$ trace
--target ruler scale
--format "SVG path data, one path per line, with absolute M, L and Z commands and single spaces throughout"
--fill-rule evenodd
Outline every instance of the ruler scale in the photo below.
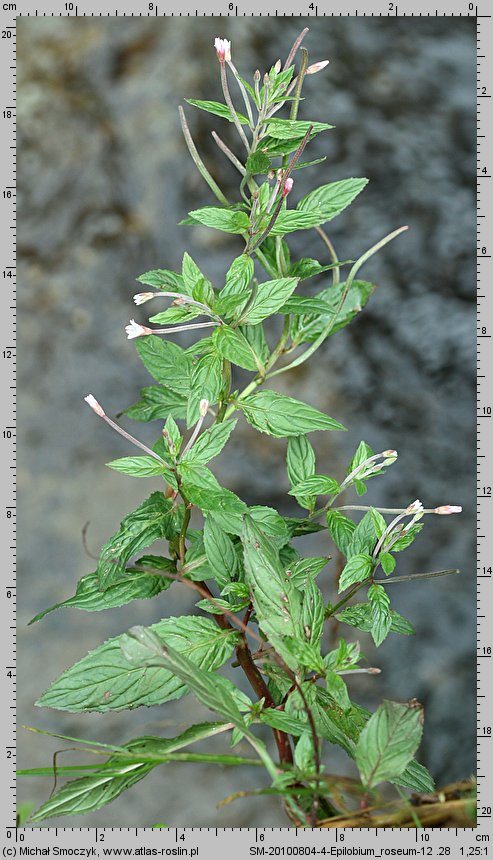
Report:
M 3 745 L 1 840 L 4 858 L 38 854 L 70 856 L 84 849 L 84 856 L 105 856 L 105 849 L 124 849 L 129 857 L 140 848 L 140 854 L 213 858 L 233 849 L 239 860 L 244 857 L 295 856 L 317 854 L 332 856 L 394 856 L 398 854 L 420 857 L 486 857 L 493 852 L 493 750 L 493 708 L 491 607 L 493 570 L 493 538 L 489 524 L 493 499 L 493 457 L 490 452 L 493 418 L 493 301 L 488 286 L 492 282 L 493 168 L 492 132 L 493 62 L 493 26 L 488 3 L 454 2 L 416 5 L 409 2 L 358 2 L 356 7 L 339 0 L 334 4 L 286 2 L 282 8 L 265 9 L 265 1 L 248 3 L 219 2 L 216 8 L 182 0 L 179 9 L 168 7 L 164 1 L 153 3 L 131 0 L 91 0 L 19 0 L 15 3 L 0 2 L 0 74 L 2 97 L 0 104 L 0 199 L 3 229 L 0 235 L 2 253 L 0 307 L 3 337 L 0 343 L 1 374 L 0 419 L 0 516 L 4 566 L 0 643 L 3 662 L 1 718 Z M 15 790 L 16 598 L 16 253 L 16 17 L 157 17 L 248 16 L 285 17 L 475 17 L 477 25 L 477 351 L 478 358 L 477 401 L 478 556 L 477 579 L 478 616 L 477 665 L 478 829 L 300 830 L 289 828 L 185 828 L 156 829 L 146 828 L 16 828 Z

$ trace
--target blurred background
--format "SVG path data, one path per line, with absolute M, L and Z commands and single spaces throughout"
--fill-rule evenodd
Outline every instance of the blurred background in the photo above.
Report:
M 217 35 L 231 39 L 235 64 L 245 78 L 284 57 L 303 26 L 311 27 L 305 42 L 311 63 L 329 57 L 329 68 L 306 81 L 300 117 L 328 121 L 337 127 L 310 144 L 309 157 L 328 154 L 325 164 L 298 172 L 290 204 L 319 184 L 355 175 L 371 180 L 362 196 L 327 228 L 341 259 L 355 258 L 386 234 L 404 223 L 411 229 L 368 263 L 360 276 L 380 285 L 366 309 L 353 324 L 326 343 L 317 358 L 277 380 L 277 387 L 326 411 L 350 428 L 347 434 L 313 434 L 320 470 L 341 478 L 358 442 L 364 438 L 375 451 L 396 447 L 401 456 L 385 477 L 371 481 L 367 503 L 403 506 L 419 497 L 427 507 L 445 503 L 464 505 L 460 518 L 429 518 L 417 544 L 398 559 L 401 575 L 459 566 L 462 575 L 392 587 L 392 604 L 415 624 L 416 638 L 391 636 L 377 653 L 364 633 L 359 636 L 371 664 L 383 668 L 379 678 L 353 678 L 351 696 L 374 709 L 383 697 L 404 701 L 415 695 L 426 707 L 426 723 L 420 757 L 440 784 L 472 774 L 475 766 L 475 588 L 475 32 L 472 18 L 252 19 L 18 19 L 18 57 L 20 390 L 19 455 L 19 724 L 117 744 L 140 734 L 172 734 L 210 714 L 191 699 L 137 712 L 82 716 L 35 709 L 33 702 L 64 669 L 105 639 L 135 625 L 194 610 L 191 591 L 178 584 L 157 599 L 98 614 L 62 609 L 31 628 L 25 625 L 36 612 L 73 594 L 78 579 L 95 568 L 81 541 L 86 521 L 88 546 L 95 555 L 123 518 L 160 484 L 128 478 L 105 468 L 105 462 L 133 451 L 86 407 L 81 398 L 91 391 L 112 415 L 137 400 L 139 388 L 151 381 L 122 329 L 132 315 L 145 323 L 144 309 L 134 308 L 135 276 L 153 267 L 178 269 L 186 249 L 217 286 L 242 242 L 206 228 L 176 226 L 189 210 L 215 202 L 190 160 L 179 129 L 177 107 L 186 97 L 222 100 L 213 41 Z M 66 825 L 277 826 L 287 823 L 274 798 L 248 798 L 218 809 L 216 803 L 233 791 L 258 786 L 260 772 L 231 771 L 186 764 L 162 767 L 111 805 L 89 816 L 50 821 Z M 259 435 L 241 421 L 236 436 L 214 467 L 219 480 L 251 503 L 271 504 L 287 515 L 298 511 L 286 495 L 285 442 Z M 192 132 L 202 157 L 227 194 L 236 195 L 237 177 L 209 134 L 214 127 L 240 153 L 229 124 L 185 105 Z M 71 744 L 19 731 L 19 764 L 24 767 L 49 766 L 54 751 Z M 38 804 L 49 797 L 51 779 L 19 780 L 19 799 Z M 313 230 L 293 239 L 294 254 L 324 259 L 324 248 Z M 158 436 L 161 424 L 141 425 L 122 418 L 123 425 L 148 444 Z M 352 765 L 331 747 L 329 771 L 353 774 Z M 303 554 L 330 553 L 326 537 L 303 542 Z M 333 568 L 329 565 L 317 579 L 328 600 L 333 593 Z M 81 758 L 72 751 L 58 758 L 61 765 Z

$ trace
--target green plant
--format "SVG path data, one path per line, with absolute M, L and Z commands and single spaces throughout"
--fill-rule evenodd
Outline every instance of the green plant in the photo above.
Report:
M 345 429 L 339 422 L 310 405 L 262 386 L 268 381 L 308 360 L 326 339 L 348 324 L 363 309 L 375 286 L 357 277 L 364 262 L 407 228 L 397 229 L 353 261 L 340 262 L 322 226 L 343 211 L 367 185 L 367 179 L 352 178 L 319 186 L 288 209 L 294 171 L 323 162 L 301 160 L 307 143 L 331 125 L 297 119 L 305 77 L 323 70 L 327 61 L 308 66 L 302 31 L 282 68 L 278 61 L 263 78 L 256 71 L 252 85 L 242 79 L 231 61 L 229 42 L 215 39 L 225 103 L 190 100 L 190 104 L 233 123 L 246 153 L 240 160 L 214 132 L 216 143 L 240 173 L 240 199 L 231 204 L 200 160 L 181 108 L 181 124 L 191 157 L 220 204 L 192 211 L 183 224 L 201 224 L 244 238 L 244 251 L 232 261 L 222 288 L 213 285 L 186 252 L 180 274 L 163 268 L 147 272 L 137 280 L 153 290 L 135 295 L 137 306 L 158 298 L 173 299 L 171 306 L 149 318 L 155 329 L 131 321 L 126 330 L 156 384 L 143 388 L 140 401 L 126 410 L 126 416 L 138 421 L 166 420 L 163 431 L 151 450 L 110 420 L 92 394 L 85 398 L 95 413 L 144 452 L 107 464 L 128 476 L 164 478 L 165 490 L 154 492 L 128 516 L 102 549 L 96 571 L 81 579 L 73 597 L 57 605 L 97 611 L 160 595 L 177 581 L 188 585 L 198 596 L 198 614 L 164 619 L 147 629 L 138 626 L 100 646 L 62 674 L 36 704 L 72 712 L 104 712 L 164 703 L 190 693 L 219 716 L 221 721 L 191 726 L 176 738 L 139 737 L 120 747 L 86 742 L 87 751 L 109 756 L 106 763 L 35 771 L 71 773 L 82 770 L 86 774 L 60 787 L 30 819 L 37 822 L 56 815 L 90 812 L 108 803 L 164 762 L 182 761 L 265 767 L 271 783 L 263 792 L 280 795 L 291 822 L 308 826 L 345 811 L 355 798 L 366 809 L 383 781 L 420 792 L 433 789 L 431 774 L 414 759 L 422 734 L 422 711 L 417 703 L 384 702 L 373 715 L 351 700 L 345 680 L 356 673 L 378 674 L 378 669 L 363 666 L 358 642 L 340 638 L 337 648 L 324 654 L 322 643 L 325 622 L 332 619 L 369 634 L 379 647 L 390 633 L 413 634 L 412 624 L 391 608 L 387 585 L 453 571 L 393 578 L 397 554 L 409 546 L 420 531 L 424 514 L 455 514 L 461 508 L 447 505 L 425 510 L 419 500 L 396 510 L 338 503 L 342 494 L 351 489 L 362 495 L 369 479 L 383 474 L 398 458 L 394 450 L 376 453 L 362 440 L 342 480 L 322 473 L 307 433 Z M 281 516 L 273 507 L 249 506 L 217 480 L 207 464 L 226 446 L 239 417 L 261 433 L 287 440 L 287 468 L 290 490 L 304 513 L 297 518 Z M 315 581 L 329 557 L 301 558 L 291 540 L 325 529 L 344 560 L 338 579 L 339 601 L 328 604 Z M 296 230 L 316 229 L 331 259 L 327 264 L 306 258 L 293 261 L 285 237 Z M 326 772 L 323 743 L 340 745 L 357 765 L 360 780 L 343 779 Z M 188 747 L 219 734 L 230 735 L 232 747 L 244 740 L 256 756 L 189 752 Z M 184 330 L 211 330 L 187 350 L 160 336 Z M 231 660 L 249 681 L 253 699 L 217 671 Z M 330 271 L 331 283 L 315 295 L 302 294 L 302 282 Z M 263 325 L 273 314 L 282 316 L 282 332 L 276 345 L 269 345 Z M 230 96 L 228 72 L 236 80 L 246 113 L 238 112 Z M 254 374 L 242 392 L 234 388 L 236 366 Z M 168 541 L 168 557 L 140 553 L 162 538 Z M 273 749 L 259 737 L 259 725 L 272 729 Z M 203 528 L 190 528 L 193 508 L 203 514 Z M 350 600 L 363 589 L 367 599 L 354 605 Z M 346 515 L 348 511 L 365 512 L 357 523 Z M 255 259 L 268 278 L 255 276 Z M 276 116 L 282 107 L 289 107 L 289 119 Z M 294 62 L 299 50 L 302 58 L 296 74 Z

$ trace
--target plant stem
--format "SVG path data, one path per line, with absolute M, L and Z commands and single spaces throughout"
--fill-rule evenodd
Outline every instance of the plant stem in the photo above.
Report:
M 271 378 L 302 364 L 314 353 L 329 335 L 343 306 L 346 297 L 358 271 L 365 262 L 385 245 L 409 228 L 406 225 L 389 234 L 373 246 L 359 258 L 353 266 L 350 271 L 343 290 L 338 306 L 317 339 L 299 356 L 287 365 L 270 374 L 267 378 Z
M 229 202 L 219 187 L 206 168 L 194 144 L 184 113 L 183 108 L 179 106 L 179 113 L 181 126 L 186 143 L 191 156 L 198 170 L 219 201 L 225 205 L 229 205 Z

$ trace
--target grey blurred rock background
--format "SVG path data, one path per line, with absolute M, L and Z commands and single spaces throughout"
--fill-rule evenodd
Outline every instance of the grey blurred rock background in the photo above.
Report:
M 208 714 L 189 698 L 165 707 L 120 714 L 78 716 L 34 709 L 33 701 L 63 669 L 110 635 L 193 607 L 189 591 L 177 585 L 159 599 L 100 614 L 61 610 L 30 629 L 25 624 L 37 611 L 72 594 L 79 577 L 95 568 L 82 547 L 81 529 L 89 519 L 88 543 L 95 554 L 125 514 L 149 494 L 154 482 L 139 482 L 105 469 L 104 462 L 127 453 L 129 448 L 86 408 L 81 399 L 90 390 L 112 414 L 133 402 L 149 378 L 122 330 L 130 315 L 146 321 L 132 304 L 136 275 L 152 267 L 178 268 L 185 248 L 217 284 L 240 246 L 236 239 L 201 228 L 179 228 L 176 224 L 189 210 L 211 202 L 211 195 L 190 161 L 180 134 L 176 107 L 185 97 L 221 99 L 213 39 L 217 34 L 232 39 L 235 64 L 247 76 L 281 58 L 305 23 L 312 29 L 305 43 L 312 61 L 330 57 L 330 68 L 306 82 L 309 109 L 300 116 L 330 121 L 337 127 L 311 146 L 310 156 L 329 153 L 325 165 L 296 174 L 294 201 L 316 184 L 350 176 L 368 176 L 371 185 L 352 207 L 329 226 L 340 259 L 354 258 L 393 228 L 407 222 L 411 229 L 366 266 L 363 276 L 381 285 L 360 318 L 326 345 L 318 358 L 279 380 L 279 387 L 332 414 L 350 428 L 348 434 L 314 434 L 321 469 L 340 476 L 361 437 L 376 450 L 397 447 L 401 456 L 384 478 L 375 480 L 367 497 L 370 503 L 405 504 L 419 496 L 426 504 L 463 503 L 462 517 L 427 519 L 425 533 L 399 564 L 401 574 L 457 566 L 462 576 L 396 587 L 391 598 L 418 630 L 415 639 L 391 637 L 377 654 L 362 633 L 369 661 L 384 669 L 379 679 L 352 681 L 352 694 L 374 707 L 383 696 L 403 701 L 414 695 L 426 706 L 426 730 L 421 756 L 440 784 L 474 771 L 474 632 L 475 418 L 474 414 L 475 186 L 475 22 L 467 19 L 140 19 L 20 19 L 19 23 L 19 299 L 20 313 L 19 536 L 19 723 L 117 744 L 140 733 L 170 732 Z M 217 810 L 215 803 L 234 790 L 257 786 L 259 773 L 229 772 L 193 765 L 165 766 L 110 806 L 85 818 L 59 819 L 59 824 L 233 826 L 286 824 L 275 800 L 254 797 Z M 270 503 L 288 513 L 283 445 L 243 426 L 216 469 L 219 479 L 251 503 Z M 236 177 L 213 143 L 209 130 L 218 126 L 229 141 L 234 140 L 227 124 L 187 107 L 196 144 L 224 190 L 236 188 Z M 70 744 L 19 731 L 19 760 L 22 766 L 49 765 L 53 751 Z M 51 780 L 20 780 L 19 797 L 39 803 L 49 795 Z M 314 233 L 296 235 L 297 253 L 323 257 L 324 250 Z M 158 436 L 160 426 L 127 423 L 146 442 Z M 333 590 L 331 566 L 318 578 L 328 599 Z M 328 551 L 325 542 L 304 540 L 306 554 Z M 330 750 L 331 769 L 351 768 Z M 62 765 L 78 753 L 59 757 Z

